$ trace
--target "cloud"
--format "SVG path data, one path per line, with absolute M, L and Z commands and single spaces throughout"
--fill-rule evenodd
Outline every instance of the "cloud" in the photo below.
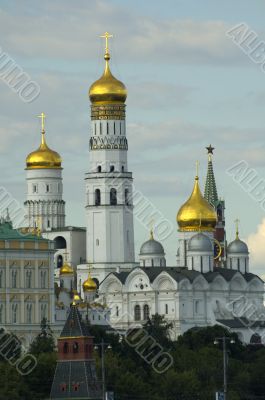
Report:
M 261 273 L 263 279 L 265 279 L 265 245 L 264 247 L 265 239 L 265 217 L 260 224 L 259 224 L 255 233 L 251 233 L 247 238 L 246 240 L 249 247 L 250 255 L 250 265 L 252 270 L 254 269 L 258 270 L 260 274 Z
M 112 52 L 115 53 L 117 44 L 124 61 L 130 60 L 157 63 L 174 62 L 178 64 L 209 64 L 238 64 L 243 62 L 247 65 L 246 58 L 226 36 L 226 31 L 231 27 L 223 21 L 217 20 L 196 21 L 191 19 L 163 18 L 156 18 L 143 15 L 133 8 L 116 5 L 111 2 L 99 0 L 91 2 L 81 1 L 77 4 L 66 0 L 62 8 L 61 2 L 48 0 L 37 4 L 31 0 L 26 9 L 20 8 L 18 13 L 17 7 L 6 9 L 2 8 L 0 12 L 0 19 L 1 29 L 5 34 L 1 42 L 4 50 L 35 59 L 46 57 L 69 60 L 74 59 L 82 60 L 92 58 L 98 53 L 99 41 L 99 35 L 104 27 L 108 26 L 115 34 L 116 39 L 112 46 Z
M 190 100 L 190 96 L 195 90 L 195 88 L 189 87 L 182 85 L 171 84 L 158 81 L 148 81 L 150 82 L 132 83 L 127 85 L 128 89 L 129 95 L 127 103 L 128 107 L 141 108 L 145 110 L 152 110 L 159 107 L 165 108 L 165 98 L 167 103 L 167 109 L 177 107 L 187 106 Z

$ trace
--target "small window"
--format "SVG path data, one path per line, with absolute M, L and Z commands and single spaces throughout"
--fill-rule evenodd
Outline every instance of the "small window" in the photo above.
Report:
M 110 205 L 117 205 L 117 192 L 115 188 L 112 188 L 110 191 Z
M 107 136 L 109 133 L 109 125 L 107 121 Z
M 48 183 L 46 186 L 46 192 L 50 192 L 50 185 Z
M 121 172 L 124 172 L 124 166 L 121 167 Z
M 79 346 L 77 342 L 74 342 L 73 347 L 73 353 L 78 353 L 79 349 Z
M 126 188 L 124 193 L 125 197 L 125 205 L 129 205 L 129 189 Z
M 145 303 L 143 310 L 144 321 L 145 319 L 146 321 L 149 317 L 149 306 L 146 304 Z
M 47 223 L 47 227 L 50 228 L 50 220 L 48 218 Z
M 100 164 L 97 168 L 97 172 L 101 172 L 102 168 Z
M 63 347 L 63 351 L 64 353 L 68 353 L 69 351 L 69 347 L 68 342 L 65 342 Z
M 114 124 L 114 136 L 116 134 L 116 130 L 115 121 Z
M 136 305 L 134 308 L 134 317 L 135 321 L 140 321 L 141 319 L 141 310 L 139 305 Z
M 102 135 L 102 125 L 100 121 L 100 135 Z
M 165 304 L 165 314 L 168 314 L 168 304 Z
M 33 193 L 37 193 L 37 186 L 35 183 L 33 186 Z
M 116 315 L 118 318 L 119 314 L 119 308 L 120 307 L 116 306 Z
M 96 246 L 99 246 L 99 239 L 96 239 Z
M 111 165 L 110 168 L 110 172 L 114 172 L 115 170 L 115 169 L 114 165 Z
M 95 192 L 95 205 L 97 206 L 101 204 L 101 196 L 100 189 L 96 189 Z

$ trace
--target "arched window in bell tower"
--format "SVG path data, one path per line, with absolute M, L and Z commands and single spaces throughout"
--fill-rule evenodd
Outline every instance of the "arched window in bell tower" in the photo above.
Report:
M 110 193 L 110 205 L 117 205 L 117 190 L 115 188 L 111 188 Z
M 95 205 L 97 206 L 101 204 L 101 194 L 100 189 L 96 189 L 95 192 Z

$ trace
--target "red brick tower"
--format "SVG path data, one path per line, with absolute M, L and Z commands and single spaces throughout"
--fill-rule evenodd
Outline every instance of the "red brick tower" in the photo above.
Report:
M 66 322 L 58 341 L 58 359 L 54 378 L 51 390 L 50 399 L 55 400 L 59 399 L 97 400 L 102 398 L 102 393 L 99 381 L 97 379 L 94 359 L 92 354 L 93 350 L 93 338 L 89 333 L 75 304 L 73 304 Z

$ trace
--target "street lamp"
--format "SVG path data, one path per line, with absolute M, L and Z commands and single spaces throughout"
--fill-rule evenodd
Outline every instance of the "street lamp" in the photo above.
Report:
M 223 346 L 223 381 L 224 395 L 223 399 L 226 400 L 227 396 L 227 364 L 228 366 L 227 350 L 226 343 L 228 342 L 232 344 L 236 343 L 234 342 L 236 341 L 232 338 L 225 336 L 221 337 L 219 337 L 215 338 L 214 343 L 216 345 L 217 345 L 221 342 Z
M 101 339 L 103 340 L 99 343 L 96 343 L 94 347 L 95 350 L 99 350 L 100 347 L 101 351 L 101 362 L 102 380 L 102 400 L 105 400 L 105 391 L 106 393 L 105 384 L 105 349 L 109 350 L 113 347 L 108 343 L 104 342 L 104 339 Z

